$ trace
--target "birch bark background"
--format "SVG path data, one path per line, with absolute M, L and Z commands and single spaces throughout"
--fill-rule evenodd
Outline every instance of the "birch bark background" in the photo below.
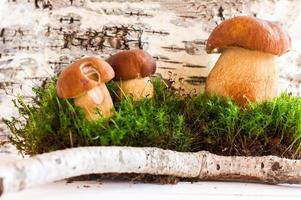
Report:
M 207 55 L 204 49 L 208 35 L 216 25 L 227 18 L 239 15 L 251 15 L 279 22 L 289 30 L 293 39 L 293 50 L 281 58 L 281 68 L 280 91 L 286 90 L 295 95 L 301 95 L 301 86 L 299 82 L 301 78 L 301 53 L 300 49 L 301 35 L 298 24 L 300 20 L 300 0 L 294 0 L 189 0 L 131 0 L 127 1 L 119 0 L 106 1 L 102 0 L 1 0 L 0 5 L 0 118 L 6 118 L 17 114 L 12 105 L 11 101 L 18 93 L 29 97 L 32 95 L 31 88 L 40 84 L 45 78 L 49 77 L 80 57 L 90 55 L 96 55 L 105 58 L 111 54 L 121 50 L 138 48 L 147 50 L 156 58 L 158 67 L 157 75 L 167 79 L 175 80 L 175 86 L 188 92 L 196 93 L 202 90 L 207 76 L 218 55 Z M 7 135 L 7 129 L 0 122 L 0 135 Z

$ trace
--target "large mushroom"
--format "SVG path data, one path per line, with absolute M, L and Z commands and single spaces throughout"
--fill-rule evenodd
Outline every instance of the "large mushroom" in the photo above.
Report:
M 76 105 L 81 107 L 84 109 L 87 119 L 92 120 L 96 120 L 100 117 L 98 112 L 100 111 L 104 117 L 109 117 L 112 115 L 113 107 L 113 102 L 105 83 L 111 80 L 114 76 L 114 72 L 110 65 L 106 62 L 99 58 L 95 57 L 86 57 L 78 60 L 63 70 L 60 74 L 57 83 L 57 93 L 58 97 L 63 98 L 73 98 Z
M 146 52 L 142 50 L 126 50 L 128 51 L 123 51 L 115 54 L 108 58 L 107 62 L 111 65 L 115 72 L 115 76 L 114 80 L 115 80 L 118 86 L 119 90 L 118 92 L 120 96 L 128 96 L 133 98 L 133 100 L 138 100 L 143 98 L 152 97 L 154 92 L 153 85 L 151 80 L 149 76 L 155 73 L 156 69 L 156 63 L 152 56 Z
M 206 92 L 227 97 L 232 97 L 239 105 L 243 106 L 249 102 L 260 102 L 276 96 L 277 92 L 278 74 L 278 70 L 277 61 L 278 57 L 287 52 L 291 46 L 291 40 L 288 34 L 278 25 L 274 23 L 253 17 L 245 16 L 241 16 L 224 21 L 214 29 L 208 39 L 206 48 L 207 53 L 218 52 L 222 53 L 214 67 L 209 74 L 206 84 Z

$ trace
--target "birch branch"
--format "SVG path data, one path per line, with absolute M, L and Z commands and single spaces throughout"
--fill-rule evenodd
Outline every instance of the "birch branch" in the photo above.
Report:
M 0 193 L 12 191 L 18 191 L 26 188 L 45 183 L 77 176 L 95 173 L 97 174 L 106 173 L 144 173 L 156 175 L 171 175 L 179 177 L 194 178 L 198 177 L 201 180 L 235 180 L 254 181 L 273 184 L 284 183 L 297 183 L 301 182 L 301 160 L 293 160 L 281 158 L 274 156 L 253 157 L 227 156 L 220 156 L 204 151 L 193 153 L 184 153 L 156 148 L 115 147 L 114 147 L 78 147 L 80 148 L 67 149 L 39 155 L 26 159 L 7 163 L 0 165 Z

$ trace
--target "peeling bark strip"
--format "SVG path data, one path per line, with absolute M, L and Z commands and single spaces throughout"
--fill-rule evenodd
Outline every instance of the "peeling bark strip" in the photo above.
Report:
M 40 184 L 77 176 L 89 174 L 114 173 L 137 173 L 159 175 L 171 175 L 179 177 L 194 178 L 199 176 L 199 180 L 241 180 L 275 184 L 282 183 L 297 183 L 301 182 L 301 160 L 293 160 L 281 158 L 273 156 L 255 157 L 242 157 L 236 156 L 230 157 L 224 156 L 220 156 L 204 151 L 193 153 L 184 153 L 156 148 L 115 147 L 114 147 L 81 147 L 77 148 L 69 149 L 39 155 L 26 159 L 13 162 L 0 166 L 0 196 L 2 192 L 17 191 Z

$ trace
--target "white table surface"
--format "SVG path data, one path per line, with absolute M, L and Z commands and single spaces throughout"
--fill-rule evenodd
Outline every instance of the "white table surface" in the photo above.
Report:
M 69 199 L 76 200 L 83 200 L 87 199 L 92 200 L 108 199 L 112 200 L 116 199 L 121 200 L 129 199 L 134 200 L 136 199 L 143 200 L 153 199 L 164 200 L 172 199 L 171 200 L 185 199 L 189 200 L 198 199 L 221 199 L 225 200 L 230 199 L 274 199 L 272 200 L 279 199 L 301 199 L 301 185 L 269 185 L 249 183 L 221 182 L 200 182 L 194 183 L 182 182 L 175 185 L 143 184 L 135 184 L 127 182 L 98 182 L 94 181 L 80 182 L 66 183 L 66 181 L 59 181 L 61 182 L 52 183 L 29 189 L 19 192 L 4 194 L 1 200 L 65 200 Z

